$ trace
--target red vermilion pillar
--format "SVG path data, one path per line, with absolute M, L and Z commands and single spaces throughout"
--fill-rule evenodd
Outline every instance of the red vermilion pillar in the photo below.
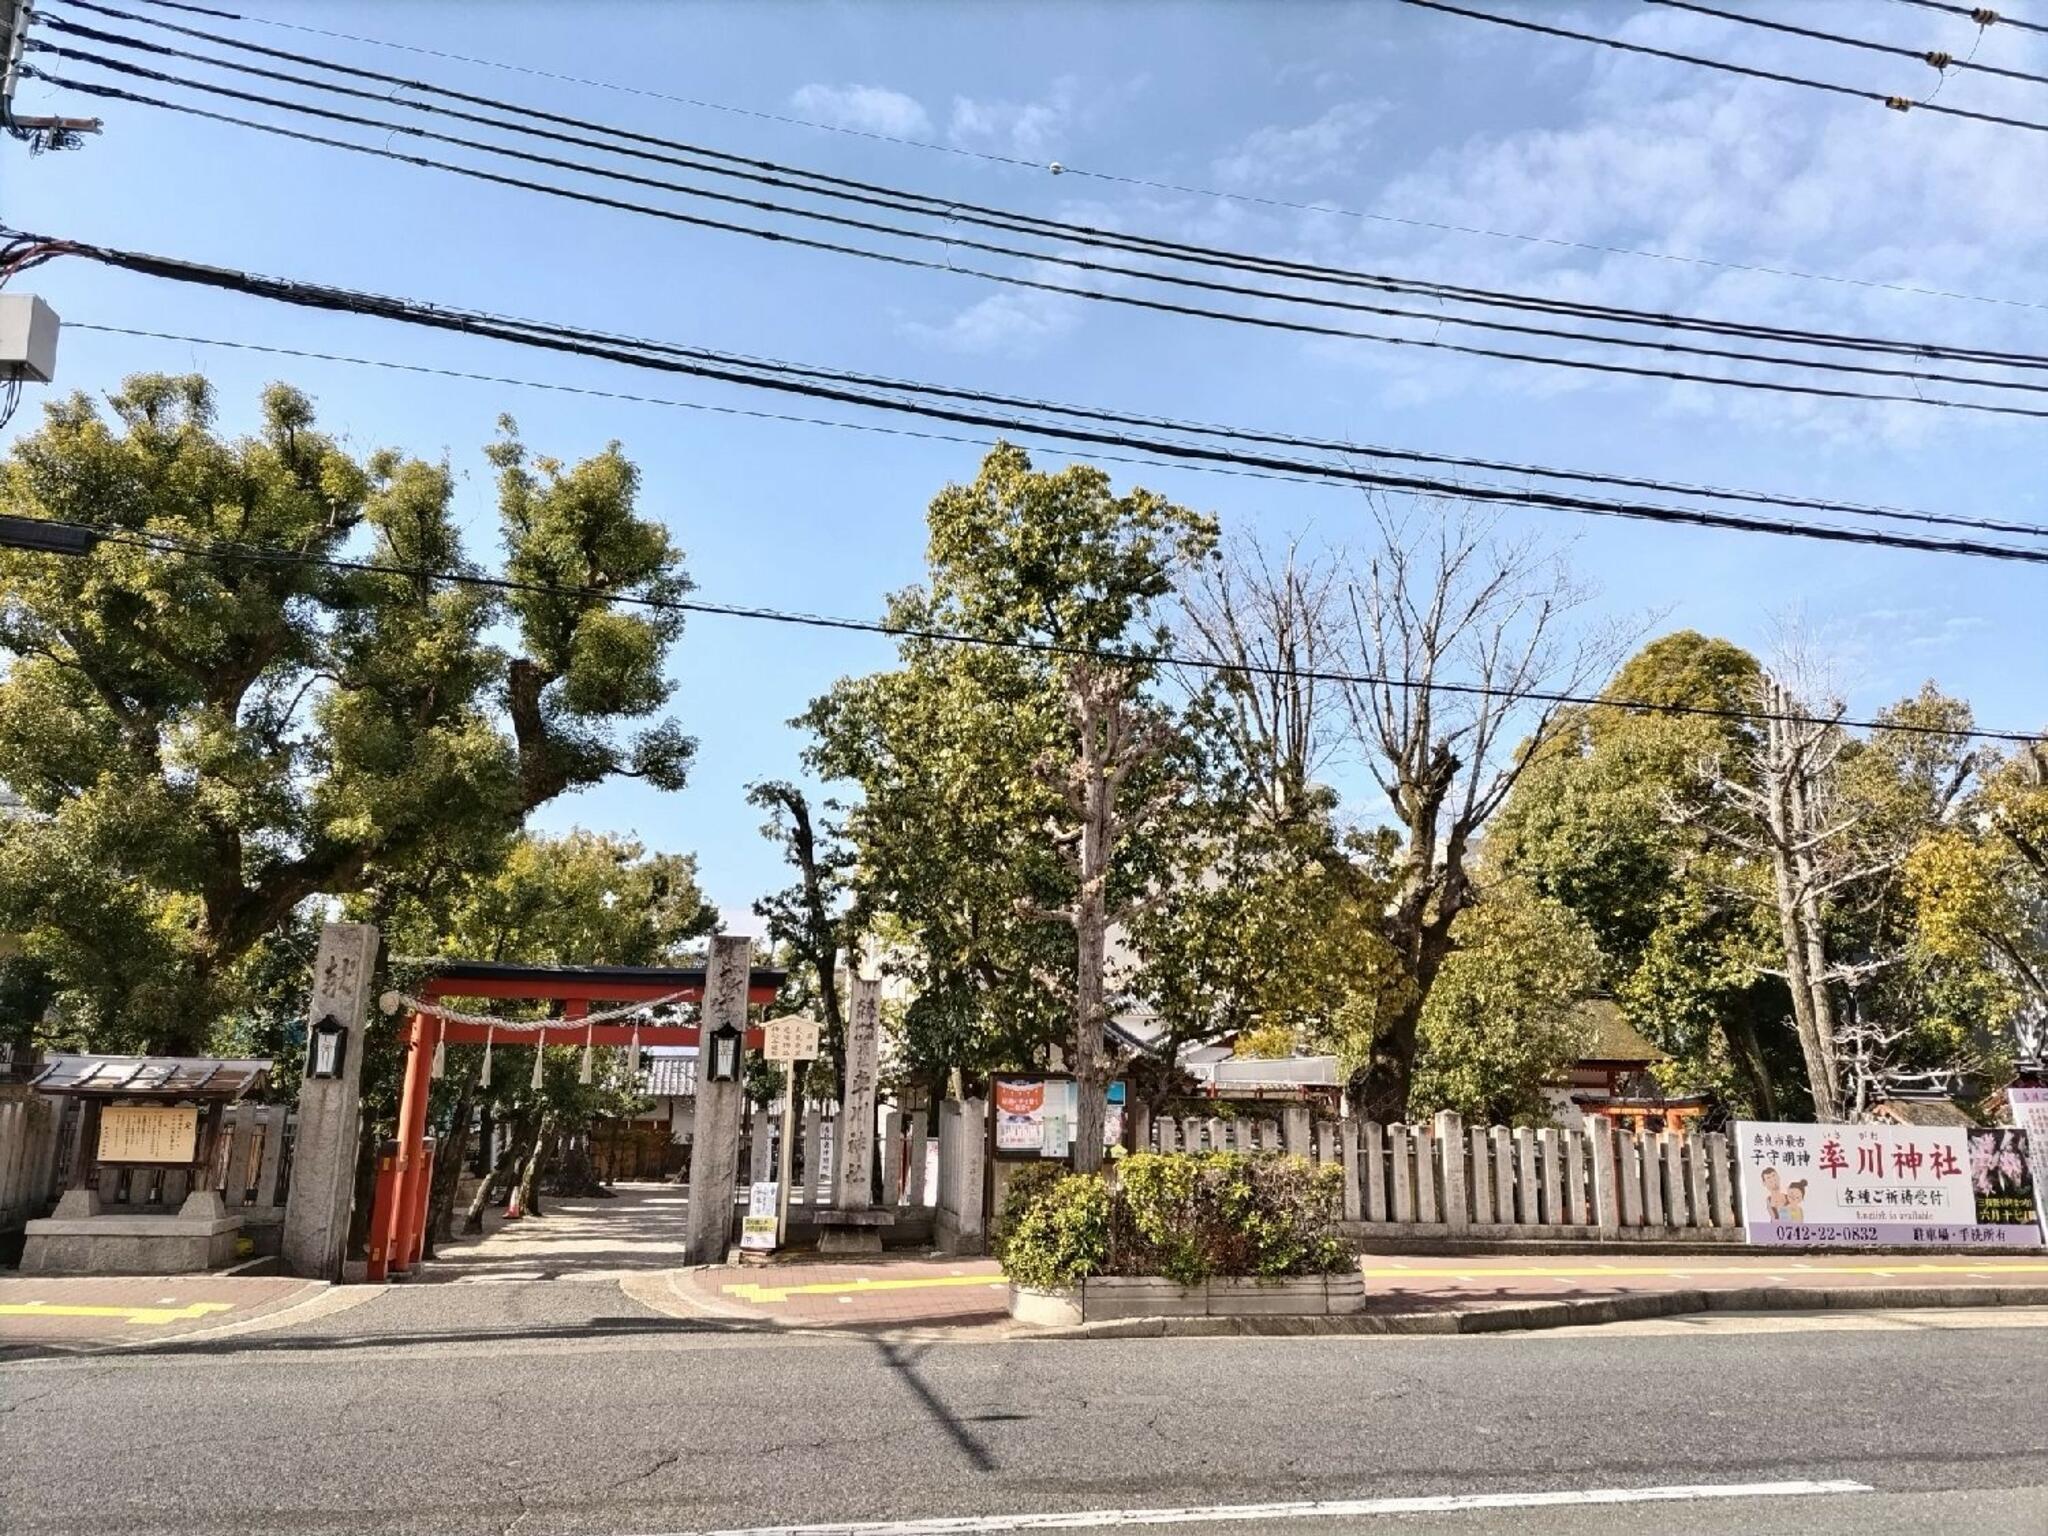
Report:
M 417 1194 L 415 1182 L 420 1172 L 429 1093 L 433 1035 L 439 1021 L 431 1016 L 415 1013 L 409 1016 L 407 1058 L 397 1126 L 398 1160 L 384 1250 L 393 1269 L 404 1270 L 412 1246 L 411 1217 Z
M 409 1185 L 410 1203 L 406 1248 L 403 1258 L 403 1267 L 409 1270 L 419 1264 L 423 1252 L 425 1227 L 428 1217 L 437 1143 L 434 1137 L 426 1137 L 416 1167 L 416 1174 Z
M 369 1282 L 383 1282 L 387 1277 L 390 1264 L 389 1242 L 392 1211 L 395 1207 L 397 1171 L 397 1142 L 386 1140 L 379 1149 L 373 1204 L 373 1213 L 369 1236 L 366 1278 Z

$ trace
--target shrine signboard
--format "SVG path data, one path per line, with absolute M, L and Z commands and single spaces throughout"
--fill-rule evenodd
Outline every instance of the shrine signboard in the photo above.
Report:
M 197 1106 L 109 1105 L 101 1109 L 96 1159 L 101 1162 L 183 1165 L 196 1161 L 197 1141 L 200 1110 Z
M 2032 1206 L 2031 1179 L 2023 1195 L 2017 1185 L 2026 1173 L 2022 1149 L 2014 1148 L 2011 1170 L 1986 1167 L 1985 1147 L 1973 1146 L 1972 1132 L 1961 1127 L 1736 1122 L 1742 1214 L 1748 1241 L 1755 1244 L 1886 1245 L 1965 1247 L 2037 1247 L 2043 1240 Z M 1998 1148 L 1991 1148 L 1990 1163 L 1999 1163 Z

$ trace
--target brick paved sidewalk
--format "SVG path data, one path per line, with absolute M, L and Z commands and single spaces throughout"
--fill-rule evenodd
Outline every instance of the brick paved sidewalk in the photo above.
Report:
M 329 1290 L 325 1283 L 294 1278 L 188 1275 L 130 1277 L 0 1276 L 0 1355 L 11 1346 L 92 1345 L 164 1340 L 276 1314 Z

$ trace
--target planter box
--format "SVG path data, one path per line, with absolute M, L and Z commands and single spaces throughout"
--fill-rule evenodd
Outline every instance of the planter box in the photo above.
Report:
M 1065 1326 L 1113 1319 L 1278 1316 L 1329 1316 L 1359 1312 L 1366 1306 L 1361 1274 L 1352 1271 L 1335 1275 L 1277 1279 L 1218 1278 L 1190 1287 L 1159 1277 L 1105 1277 L 1086 1280 L 1078 1287 L 1044 1291 L 1011 1285 L 1009 1314 L 1019 1321 L 1048 1326 Z

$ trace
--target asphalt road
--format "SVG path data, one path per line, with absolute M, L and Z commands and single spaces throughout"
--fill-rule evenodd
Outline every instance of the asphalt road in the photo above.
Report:
M 317 1337 L 0 1365 L 0 1527 L 10 1532 L 157 1532 L 668 1533 L 812 1523 L 1172 1507 L 1204 1512 L 1144 1527 L 1228 1532 L 1725 1532 L 2048 1532 L 2048 1327 L 1916 1327 L 1668 1333 L 1577 1330 L 1567 1336 L 920 1343 L 643 1330 L 569 1311 L 544 1339 L 353 1336 L 340 1324 Z M 1870 1490 L 1613 1504 L 1547 1504 L 1391 1514 L 1371 1501 L 1795 1482 L 1863 1484 Z M 1343 1509 L 1232 1511 L 1232 1505 L 1367 1500 Z

